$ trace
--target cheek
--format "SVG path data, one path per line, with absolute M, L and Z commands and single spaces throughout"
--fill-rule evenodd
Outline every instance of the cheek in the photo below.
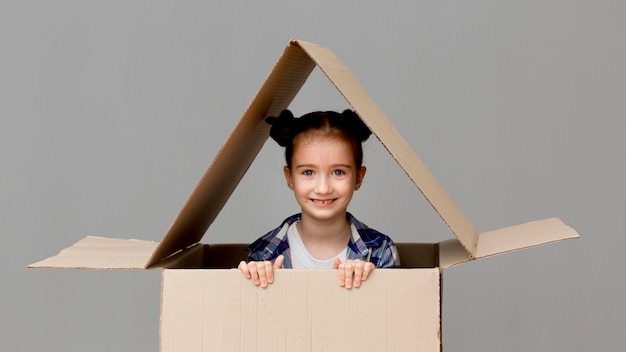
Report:
M 334 187 L 337 191 L 341 191 L 342 193 L 353 192 L 356 186 L 356 183 L 354 179 L 347 179 L 345 180 L 341 180 L 340 182 L 336 182 L 334 186 Z
M 312 181 L 305 178 L 297 178 L 297 177 L 293 179 L 293 181 L 294 189 L 293 187 L 294 192 L 298 193 L 306 192 L 312 188 L 313 187 L 313 183 Z

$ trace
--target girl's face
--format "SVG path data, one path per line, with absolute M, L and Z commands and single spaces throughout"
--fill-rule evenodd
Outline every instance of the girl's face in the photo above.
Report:
M 345 214 L 354 191 L 359 189 L 366 171 L 365 166 L 357 167 L 350 143 L 340 137 L 315 135 L 310 133 L 302 133 L 295 138 L 291 169 L 285 165 L 284 172 L 288 186 L 294 191 L 295 197 L 302 209 L 303 218 L 309 218 L 319 220 L 338 220 L 345 221 Z

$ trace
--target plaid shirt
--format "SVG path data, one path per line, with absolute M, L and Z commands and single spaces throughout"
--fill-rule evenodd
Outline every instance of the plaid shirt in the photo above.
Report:
M 359 221 L 348 212 L 346 216 L 351 226 L 351 237 L 347 247 L 347 259 L 352 260 L 358 259 L 371 262 L 378 268 L 386 268 L 400 266 L 399 258 L 395 244 L 389 237 L 375 230 L 368 227 Z M 247 249 L 250 252 L 246 261 L 274 261 L 279 255 L 284 254 L 283 268 L 292 268 L 291 257 L 287 235 L 287 231 L 290 225 L 301 220 L 301 214 L 297 214 L 285 219 L 280 226 L 264 235 L 249 246 Z

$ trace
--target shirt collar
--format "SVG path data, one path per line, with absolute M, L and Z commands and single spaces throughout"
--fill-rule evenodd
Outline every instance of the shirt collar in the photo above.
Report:
M 359 231 L 367 229 L 367 226 L 360 222 L 351 214 L 347 212 L 346 217 L 350 224 L 351 235 L 348 247 L 347 259 L 359 259 L 363 260 L 368 257 L 370 251 L 361 237 Z M 276 234 L 272 240 L 268 243 L 263 252 L 263 257 L 266 261 L 273 256 L 277 255 L 275 252 L 280 245 L 287 248 L 286 244 L 287 240 L 287 231 L 290 225 L 300 220 L 301 220 L 301 214 L 296 214 L 286 219 L 277 230 Z M 286 254 L 285 259 L 287 265 L 284 264 L 283 267 L 289 267 L 290 258 L 289 253 L 283 253 Z

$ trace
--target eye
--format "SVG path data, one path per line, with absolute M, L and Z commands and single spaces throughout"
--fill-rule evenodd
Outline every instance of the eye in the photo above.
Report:
M 342 176 L 346 174 L 345 171 L 341 170 L 337 169 L 339 170 L 333 170 L 332 175 L 335 176 Z
M 310 170 L 305 170 L 301 173 L 305 176 L 311 176 L 315 173 L 313 171 L 309 169 Z

